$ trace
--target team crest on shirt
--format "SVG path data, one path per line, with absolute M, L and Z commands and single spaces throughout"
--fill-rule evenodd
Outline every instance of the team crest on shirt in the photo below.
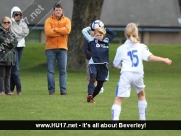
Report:
M 107 39 L 106 37 L 103 41 L 103 42 L 108 43 L 109 41 L 108 37 Z
M 98 41 L 99 40 L 95 39 L 95 43 L 98 43 Z
M 97 42 L 96 47 L 100 47 L 100 46 Z

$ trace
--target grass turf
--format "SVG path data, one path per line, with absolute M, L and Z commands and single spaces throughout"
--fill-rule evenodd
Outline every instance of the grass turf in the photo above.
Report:
M 25 49 L 20 67 L 23 95 L 19 96 L 0 96 L 1 105 L 0 120 L 111 120 L 111 107 L 113 103 L 115 94 L 115 90 L 119 77 L 119 72 L 114 68 L 113 68 L 111 63 L 115 55 L 116 49 L 119 45 L 115 44 L 112 44 L 110 50 L 110 80 L 104 84 L 104 93 L 99 95 L 95 99 L 96 105 L 86 103 L 87 88 L 85 78 L 85 70 L 76 70 L 68 69 L 67 73 L 67 84 L 68 96 L 61 96 L 59 91 L 58 76 L 58 69 L 56 69 L 56 92 L 54 96 L 50 96 L 48 95 L 46 74 L 44 44 L 36 43 L 28 43 Z M 173 60 L 173 64 L 170 67 L 162 63 L 152 62 L 144 62 L 145 70 L 145 76 L 144 80 L 146 85 L 146 95 L 148 103 L 147 114 L 147 120 L 180 120 L 181 116 L 180 112 L 181 108 L 180 104 L 181 94 L 180 88 L 181 76 L 181 63 L 180 58 L 181 46 L 167 45 L 149 45 L 148 47 L 152 53 L 159 56 L 168 57 Z M 106 131 L 80 131 L 76 130 L 62 131 L 27 131 L 0 131 L 0 135 L 5 136 L 13 135 L 22 136 L 46 136 L 51 135 L 56 136 L 60 135 L 64 136 L 75 135 L 73 136 L 84 135 L 88 136 L 91 135 L 99 136 L 106 135 L 130 135 L 134 136 L 141 135 L 139 136 L 161 135 L 170 136 L 168 135 L 176 136 L 181 135 L 180 131 L 112 131 L 114 130 Z M 124 99 L 122 107 L 122 112 L 120 118 L 122 120 L 138 120 L 137 97 L 132 90 L 130 98 Z

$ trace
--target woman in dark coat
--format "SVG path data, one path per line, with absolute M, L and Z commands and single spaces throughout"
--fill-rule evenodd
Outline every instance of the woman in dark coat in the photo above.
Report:
M 5 17 L 1 20 L 0 29 L 0 95 L 11 94 L 10 91 L 10 85 L 11 67 L 16 64 L 15 63 L 16 59 L 14 49 L 17 45 L 18 42 L 16 38 L 15 39 L 15 35 L 11 32 L 10 27 L 11 29 L 11 21 L 9 17 Z

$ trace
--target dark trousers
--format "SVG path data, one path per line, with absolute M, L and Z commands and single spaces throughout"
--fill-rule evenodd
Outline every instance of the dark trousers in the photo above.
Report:
M 103 87 L 103 83 L 107 81 L 109 73 L 108 75 L 108 69 L 107 64 L 90 64 L 89 67 L 90 79 L 88 87 L 88 95 L 93 95 L 94 98 L 99 92 L 102 87 Z M 94 85 L 95 81 L 97 81 L 97 85 L 95 88 Z
M 2 91 L 6 93 L 8 93 L 10 90 L 10 82 L 11 70 L 11 66 L 0 66 L 0 92 L 2 92 Z

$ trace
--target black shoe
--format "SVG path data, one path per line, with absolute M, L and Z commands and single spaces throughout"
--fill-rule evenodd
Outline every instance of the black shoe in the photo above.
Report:
M 61 95 L 67 95 L 67 92 L 61 92 Z

